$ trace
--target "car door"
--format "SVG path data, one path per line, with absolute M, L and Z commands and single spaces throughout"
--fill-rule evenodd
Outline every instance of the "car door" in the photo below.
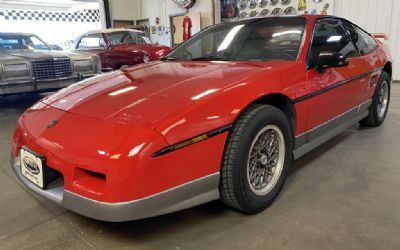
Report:
M 354 117 L 362 97 L 365 85 L 363 82 L 367 81 L 363 75 L 368 69 L 360 58 L 360 54 L 340 23 L 337 19 L 324 18 L 316 21 L 308 59 L 309 70 L 308 71 L 308 83 L 312 90 L 309 101 L 309 109 L 306 128 L 310 132 L 307 139 L 311 141 L 328 132 L 329 130 Z M 349 65 L 341 67 L 332 67 L 320 72 L 315 66 L 317 63 L 318 57 L 321 52 L 337 52 L 347 57 Z
M 101 34 L 100 33 L 97 33 L 93 34 L 88 34 L 81 37 L 77 44 L 75 49 L 79 51 L 87 52 L 96 54 L 100 57 L 103 69 L 109 67 L 107 66 L 106 57 L 106 44 Z
M 380 75 L 381 70 L 379 66 L 385 63 L 381 56 L 379 55 L 379 51 L 377 51 L 378 45 L 374 38 L 364 30 L 346 20 L 341 20 L 342 25 L 346 30 L 358 49 L 361 55 L 359 58 L 360 62 L 369 74 L 366 74 L 366 81 L 363 81 L 364 87 L 364 93 L 361 100 L 362 103 L 370 100 L 373 94 Z

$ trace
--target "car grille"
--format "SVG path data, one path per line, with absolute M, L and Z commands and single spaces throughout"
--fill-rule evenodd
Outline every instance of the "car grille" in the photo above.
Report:
M 67 77 L 71 76 L 72 72 L 71 71 L 71 62 L 69 58 L 64 58 L 66 59 L 56 59 L 38 60 L 34 60 L 32 64 L 33 68 L 33 73 L 36 80 L 55 79 L 60 78 Z

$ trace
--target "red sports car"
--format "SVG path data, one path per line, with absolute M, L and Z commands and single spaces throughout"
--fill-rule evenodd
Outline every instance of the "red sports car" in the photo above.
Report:
M 103 30 L 99 30 L 86 33 L 77 38 L 74 45 L 74 50 L 94 53 L 100 56 L 102 64 L 103 71 L 107 71 L 114 70 L 147 62 L 157 60 L 161 57 L 169 53 L 171 49 L 169 47 L 153 44 L 149 37 L 142 31 L 130 29 L 107 29 Z
M 251 19 L 215 25 L 203 31 L 174 50 L 160 61 L 116 71 L 83 81 L 45 98 L 26 111 L 19 120 L 13 139 L 12 166 L 19 179 L 29 189 L 73 211 L 96 219 L 108 221 L 125 221 L 168 213 L 217 199 L 238 210 L 249 214 L 258 212 L 269 206 L 282 188 L 292 160 L 300 157 L 357 122 L 367 126 L 378 126 L 383 123 L 388 112 L 392 71 L 392 63 L 386 46 L 359 27 L 346 20 L 335 17 L 305 15 L 301 16 Z

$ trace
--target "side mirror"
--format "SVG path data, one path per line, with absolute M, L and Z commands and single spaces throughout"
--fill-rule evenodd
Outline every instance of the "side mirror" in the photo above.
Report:
M 349 64 L 348 60 L 346 56 L 340 53 L 336 52 L 324 52 L 324 51 L 319 54 L 318 59 L 316 63 L 316 67 L 319 72 L 323 73 L 326 68 L 335 67 L 343 67 L 349 65 Z

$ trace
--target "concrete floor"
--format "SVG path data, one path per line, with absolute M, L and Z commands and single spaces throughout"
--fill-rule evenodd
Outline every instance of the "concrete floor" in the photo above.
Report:
M 294 164 L 285 187 L 280 196 L 270 208 L 256 216 L 246 216 L 225 207 L 218 201 L 183 211 L 155 218 L 125 223 L 106 223 L 89 219 L 65 210 L 39 197 L 33 195 L 20 186 L 9 167 L 9 153 L 13 130 L 18 117 L 25 109 L 37 100 L 39 96 L 21 96 L 0 99 L 0 249 L 101 249 L 118 248 L 141 249 L 384 249 L 400 249 L 400 120 L 400 84 L 394 84 L 391 109 L 385 124 L 378 128 L 365 128 L 353 127 L 309 154 Z

